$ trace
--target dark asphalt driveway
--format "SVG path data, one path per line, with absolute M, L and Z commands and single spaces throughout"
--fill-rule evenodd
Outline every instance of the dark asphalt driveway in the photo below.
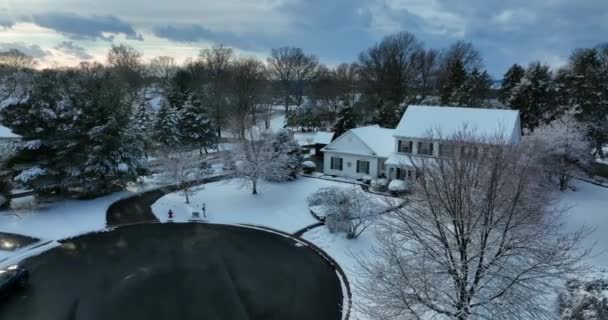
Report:
M 63 242 L 63 246 L 28 260 L 24 263 L 31 271 L 31 287 L 21 294 L 0 303 L 0 320 L 140 320 L 191 320 L 271 319 L 284 320 L 337 320 L 341 318 L 340 305 L 342 298 L 341 287 L 335 271 L 323 258 L 306 246 L 297 246 L 293 240 L 268 232 L 231 226 L 196 224 L 143 224 L 119 228 L 113 231 L 88 235 Z

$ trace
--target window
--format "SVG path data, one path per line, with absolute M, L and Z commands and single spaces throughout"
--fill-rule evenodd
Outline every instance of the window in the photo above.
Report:
M 403 180 L 405 180 L 412 177 L 412 171 L 410 170 L 405 169 L 397 168 L 396 175 L 396 179 Z
M 429 142 L 418 142 L 418 154 L 423 155 L 433 155 L 433 143 Z
M 342 171 L 343 169 L 343 159 L 341 158 L 335 157 L 331 157 L 331 169 L 334 170 L 338 170 Z
M 398 152 L 401 153 L 412 153 L 412 149 L 413 143 L 412 141 L 406 141 L 398 140 Z
M 454 145 L 449 143 L 443 143 L 439 145 L 439 156 L 442 157 L 452 157 L 454 154 Z
M 369 161 L 357 160 L 357 173 L 360 173 L 369 174 L 369 168 L 370 164 Z

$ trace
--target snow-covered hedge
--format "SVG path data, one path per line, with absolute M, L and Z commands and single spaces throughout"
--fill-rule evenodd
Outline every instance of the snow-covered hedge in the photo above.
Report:
M 317 166 L 316 165 L 313 161 L 306 161 L 302 163 L 303 172 L 307 174 L 313 173 L 315 170 Z
M 361 180 L 363 180 L 361 181 L 367 184 L 370 184 L 371 180 L 372 182 L 372 177 L 368 175 L 364 175 L 366 176 L 363 176 Z
M 388 181 L 387 179 L 376 179 L 371 181 L 371 189 L 374 191 L 380 192 L 384 192 L 387 191 Z
M 404 180 L 395 179 L 390 182 L 388 186 L 388 190 L 393 194 L 398 195 L 407 192 L 407 184 Z

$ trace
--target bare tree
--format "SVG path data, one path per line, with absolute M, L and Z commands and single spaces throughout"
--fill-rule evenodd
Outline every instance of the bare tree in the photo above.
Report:
M 17 49 L 10 49 L 4 52 L 0 52 L 0 69 L 8 69 L 15 70 L 30 69 L 36 66 L 37 62 L 33 58 L 22 52 Z
M 279 135 L 267 134 L 260 134 L 251 128 L 246 131 L 248 137 L 240 141 L 230 152 L 230 161 L 234 166 L 234 177 L 251 184 L 252 190 L 252 194 L 258 194 L 257 187 L 260 179 L 265 179 L 273 181 L 285 181 L 292 180 L 293 170 L 293 162 L 300 155 L 295 155 L 289 152 L 292 143 L 289 141 L 278 141 Z
M 306 55 L 301 48 L 288 47 L 272 48 L 270 56 L 267 60 L 269 71 L 272 79 L 278 82 L 280 89 L 286 114 L 289 114 L 290 106 L 293 102 L 296 106 L 300 106 L 303 102 L 305 85 L 317 75 L 317 70 L 319 65 L 318 58 L 314 55 Z
M 164 88 L 168 88 L 170 82 L 172 78 L 178 70 L 178 66 L 177 66 L 174 58 L 169 56 L 161 56 L 153 58 L 150 62 L 149 67 L 149 71 L 152 76 L 159 80 L 161 84 Z
M 378 244 L 371 259 L 360 259 L 363 284 L 360 295 L 370 303 L 361 306 L 361 310 L 375 319 L 427 319 L 431 318 L 452 319 L 550 319 L 554 310 L 547 309 L 547 295 L 559 286 L 560 280 L 581 271 L 582 260 L 588 252 L 580 248 L 581 241 L 589 230 L 580 230 L 574 233 L 564 234 L 559 217 L 564 212 L 555 206 L 538 167 L 537 158 L 530 153 L 527 146 L 509 145 L 499 138 L 482 139 L 464 131 L 448 140 L 455 156 L 448 158 L 409 158 L 419 175 L 412 187 L 411 204 L 381 223 L 378 230 Z
M 195 151 L 186 150 L 179 148 L 173 149 L 165 150 L 160 158 L 160 163 L 166 171 L 171 179 L 176 182 L 185 197 L 185 202 L 190 204 L 190 198 L 193 193 L 192 187 L 195 182 L 202 177 L 210 173 L 211 171 L 203 157 L 199 156 Z
M 582 126 L 574 117 L 573 112 L 567 112 L 561 117 L 547 124 L 543 125 L 538 128 L 525 138 L 540 141 L 538 144 L 542 151 L 542 159 L 545 168 L 551 176 L 556 177 L 559 183 L 559 187 L 562 192 L 566 190 L 578 166 L 587 164 L 591 159 L 591 145 Z
M 232 97 L 232 106 L 231 111 L 241 138 L 244 139 L 246 129 L 256 124 L 257 119 L 255 117 L 257 112 L 256 107 L 260 101 L 263 94 L 263 90 L 266 83 L 266 72 L 264 64 L 260 61 L 254 58 L 243 58 L 234 62 L 231 68 L 231 74 L 230 89 Z
M 221 140 L 221 129 L 224 125 L 226 114 L 226 99 L 227 91 L 225 86 L 229 78 L 228 71 L 229 73 L 230 63 L 234 59 L 234 54 L 232 48 L 226 47 L 220 44 L 208 49 L 203 49 L 199 54 L 199 62 L 207 75 L 208 79 L 208 83 L 206 93 L 213 112 L 213 118 L 215 119 L 217 130 L 217 135 Z
M 414 76 L 414 66 L 412 62 L 412 56 L 421 49 L 421 44 L 412 33 L 400 32 L 383 38 L 381 42 L 361 53 L 358 60 L 360 77 L 365 94 L 367 107 L 374 117 L 373 121 L 387 127 L 395 127 L 399 118 L 395 116 L 395 111 L 411 92 Z
M 126 44 L 121 44 L 117 45 L 112 45 L 107 55 L 107 62 L 117 73 L 129 86 L 133 95 L 133 98 L 135 98 L 137 91 L 143 84 L 143 66 L 142 61 L 143 53 L 132 47 Z
M 415 99 L 413 99 L 417 104 L 423 101 L 430 95 L 437 86 L 437 77 L 439 68 L 440 58 L 439 52 L 433 48 L 428 50 L 420 50 L 412 55 L 412 61 L 415 69 L 414 80 L 414 86 L 417 90 Z

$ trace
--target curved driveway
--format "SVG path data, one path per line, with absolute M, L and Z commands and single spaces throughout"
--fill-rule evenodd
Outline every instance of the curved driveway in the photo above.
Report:
M 119 228 L 113 231 L 92 234 L 65 241 L 62 246 L 26 261 L 26 265 L 32 272 L 30 288 L 0 305 L 0 319 L 41 320 L 112 320 L 167 319 L 193 320 L 290 319 L 338 320 L 341 316 L 340 307 L 342 300 L 341 287 L 334 268 L 313 250 L 291 239 L 269 232 L 235 226 L 196 224 L 142 224 Z

